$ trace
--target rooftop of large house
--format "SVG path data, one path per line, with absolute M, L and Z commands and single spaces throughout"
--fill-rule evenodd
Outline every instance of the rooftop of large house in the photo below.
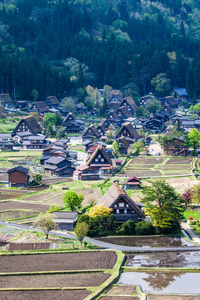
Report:
M 11 173 L 12 172 L 17 171 L 21 173 L 28 174 L 29 171 L 30 170 L 21 166 L 18 166 L 14 168 L 8 170 L 7 173 Z

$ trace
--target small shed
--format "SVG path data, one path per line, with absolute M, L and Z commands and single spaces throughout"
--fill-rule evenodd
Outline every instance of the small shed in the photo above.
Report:
M 29 180 L 30 176 L 28 175 L 29 171 L 29 169 L 19 166 L 16 167 L 11 169 L 7 171 L 8 175 L 9 185 L 10 187 L 17 186 L 27 186 L 29 184 Z
M 139 188 L 141 187 L 141 183 L 140 179 L 136 178 L 138 177 L 133 176 L 133 177 L 128 178 L 125 183 L 126 189 L 134 189 Z
M 62 230 L 73 231 L 76 225 L 78 216 L 78 212 L 76 211 L 57 211 L 52 213 L 53 215 L 54 220 L 56 224 L 56 228 Z

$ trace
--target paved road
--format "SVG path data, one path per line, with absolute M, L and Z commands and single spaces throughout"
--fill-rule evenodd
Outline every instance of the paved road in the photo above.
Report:
M 152 248 L 148 247 L 130 247 L 118 245 L 110 244 L 102 241 L 94 240 L 96 239 L 85 238 L 84 241 L 87 242 L 91 243 L 97 246 L 107 249 L 118 250 L 128 252 L 160 252 L 165 251 L 163 252 L 182 251 L 200 251 L 200 246 L 182 247 L 156 247 Z M 25 230 L 42 232 L 42 231 L 33 227 L 32 227 L 16 224 L 0 221 L 0 225 L 5 225 L 9 227 Z M 50 235 L 54 235 L 60 237 L 68 238 L 76 240 L 76 237 L 67 233 L 58 231 L 52 231 L 51 230 Z

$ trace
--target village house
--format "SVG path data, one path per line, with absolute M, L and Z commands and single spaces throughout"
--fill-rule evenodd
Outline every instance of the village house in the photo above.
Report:
M 76 105 L 76 114 L 79 115 L 87 115 L 88 112 L 87 107 L 79 105 Z
M 29 180 L 30 176 L 28 175 L 29 171 L 29 169 L 19 166 L 16 167 L 11 169 L 7 171 L 8 175 L 9 187 L 16 187 L 27 186 L 29 184 Z
M 98 145 L 98 146 L 91 156 L 87 159 L 86 165 L 92 167 L 96 170 L 99 171 L 100 168 L 107 167 L 112 167 L 112 161 L 108 154 L 107 153 L 102 145 Z
M 70 159 L 58 156 L 53 156 L 51 157 L 45 161 L 45 165 L 44 167 L 45 173 L 52 175 L 63 176 L 71 176 L 73 175 L 73 171 L 75 171 L 75 169 L 76 168 L 72 167 L 72 163 L 70 160 Z
M 76 211 L 54 211 L 52 214 L 54 220 L 56 224 L 55 229 L 60 230 L 62 230 L 73 231 L 76 225 L 78 217 L 78 212 Z
M 21 132 L 29 132 L 34 135 L 41 133 L 41 128 L 37 121 L 36 120 L 33 116 L 27 116 L 20 120 L 16 127 L 15 128 L 12 133 L 12 137 L 13 137 Z
M 33 112 L 37 112 L 39 114 L 44 114 L 49 112 L 49 110 L 44 101 L 37 101 L 39 102 L 34 102 L 31 106 L 29 110 L 29 111 Z
M 132 115 L 134 115 L 136 111 L 138 108 L 138 107 L 135 102 L 132 98 L 133 97 L 128 97 L 124 98 L 120 105 L 120 107 L 124 107 L 123 106 L 127 107 L 127 108 Z
M 128 178 L 125 183 L 126 190 L 127 189 L 134 189 L 139 188 L 141 187 L 141 183 L 140 179 L 136 178 L 138 177 L 133 176 L 133 177 Z
M 187 91 L 186 93 L 186 89 L 185 88 L 181 88 L 175 87 L 172 92 L 172 96 L 179 101 L 177 102 L 180 103 L 183 101 L 187 101 L 189 97 Z
M 165 126 L 165 121 L 166 123 L 167 119 L 163 114 L 155 113 L 157 114 L 152 114 L 149 116 L 144 124 L 144 126 L 145 130 L 146 130 L 153 133 L 160 133 L 164 130 Z
M 116 111 L 115 110 L 111 110 L 113 111 L 110 111 L 107 117 L 108 125 L 109 123 L 108 127 L 112 124 L 115 128 L 119 127 L 121 124 L 123 120 L 119 118 Z M 121 114 L 122 116 L 122 113 Z
M 143 125 L 145 121 L 145 120 L 141 118 L 130 117 L 128 118 L 124 121 L 129 122 L 130 122 L 133 127 L 133 128 L 138 129 L 140 129 Z
M 145 216 L 141 209 L 142 205 L 138 203 L 136 204 L 116 182 L 115 181 L 112 185 L 100 200 L 98 201 L 97 206 L 103 205 L 114 210 L 111 212 L 114 214 L 118 223 L 123 223 L 129 221 L 127 220 L 131 220 L 135 222 L 139 222 L 144 220 Z
M 90 140 L 99 139 L 100 135 L 100 134 L 97 130 L 97 129 L 94 125 L 90 125 L 83 134 L 82 137 L 82 139 L 83 141 L 88 139 Z
M 153 101 L 151 100 L 155 97 L 152 95 L 147 95 L 142 97 L 141 98 L 139 104 L 141 106 L 145 106 L 148 100 L 149 101 Z
M 96 128 L 98 132 L 101 136 L 105 135 L 106 130 L 102 122 L 98 124 L 97 128 Z
M 83 131 L 84 129 L 84 121 L 82 121 L 78 119 L 76 119 L 74 115 L 70 112 L 66 117 L 63 122 L 63 124 L 65 128 L 67 133 L 79 133 Z
M 117 140 L 116 140 L 118 144 L 119 148 L 119 154 L 126 155 L 128 154 L 129 143 L 124 136 L 119 137 Z
M 50 109 L 55 108 L 53 109 L 57 109 L 59 105 L 59 101 L 56 96 L 48 96 L 46 99 L 45 103 L 48 108 Z
M 95 108 L 93 108 L 89 114 L 89 116 L 93 117 L 97 117 L 99 114 L 98 110 Z
M 129 110 L 128 109 L 126 106 L 121 106 L 117 109 L 116 113 L 119 119 L 124 120 L 125 120 L 130 117 L 133 117 L 133 115 L 131 111 Z
M 120 92 L 114 92 L 114 93 L 112 92 L 108 98 L 108 102 L 107 103 L 108 109 L 118 109 L 123 100 L 123 98 Z
M 123 124 L 116 136 L 115 139 L 117 139 L 121 137 L 123 137 L 127 140 L 129 144 L 131 144 L 138 140 L 140 137 L 138 133 L 133 127 L 130 122 L 127 122 Z
M 7 134 L 3 133 L 5 134 L 0 134 L 0 149 L 3 151 L 13 151 L 14 142 L 11 138 L 11 134 Z
M 23 149 L 44 149 L 47 145 L 48 144 L 51 142 L 45 139 L 47 138 L 43 135 L 31 135 L 29 136 L 23 140 L 21 145 Z
M 16 101 L 15 104 L 15 108 L 18 109 L 23 109 L 28 108 L 28 101 L 26 100 L 19 100 L 21 101 Z
M 88 181 L 91 180 L 97 180 L 101 179 L 99 177 L 99 172 L 97 171 L 92 167 L 85 165 L 84 165 L 77 167 L 77 168 L 73 173 L 73 178 L 76 180 Z
M 168 105 L 173 109 L 174 109 L 178 107 L 178 103 L 177 99 L 176 99 L 172 96 L 168 96 L 164 98 L 162 102 L 161 101 L 162 106 Z
M 169 155 L 176 156 L 185 156 L 189 154 L 189 149 L 186 145 L 185 147 L 185 141 L 184 137 L 178 137 L 176 138 L 175 138 L 169 143 L 167 147 L 165 146 L 164 148 L 162 145 L 163 150 Z

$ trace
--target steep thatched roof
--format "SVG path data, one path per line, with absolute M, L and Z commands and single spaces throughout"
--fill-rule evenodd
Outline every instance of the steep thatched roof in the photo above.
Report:
M 90 165 L 95 158 L 99 153 L 103 156 L 107 163 L 108 165 L 109 163 L 112 167 L 112 161 L 111 159 L 105 150 L 104 151 L 103 145 L 98 145 L 96 149 L 93 153 L 91 157 L 90 156 L 87 162 L 87 165 Z

